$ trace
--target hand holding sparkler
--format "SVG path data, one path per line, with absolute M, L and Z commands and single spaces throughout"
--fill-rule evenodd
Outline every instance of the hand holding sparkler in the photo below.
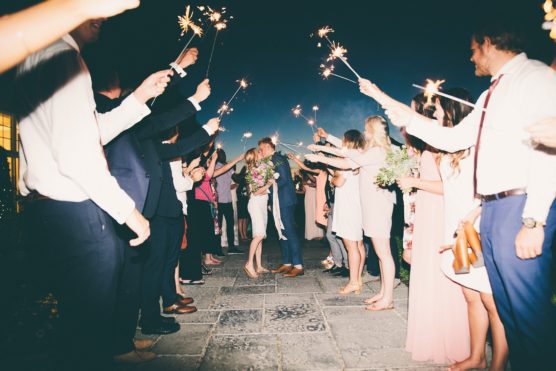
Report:
M 318 129 L 317 127 L 317 131 L 316 134 L 321 138 L 327 139 L 325 138 L 327 138 L 329 134 L 325 131 L 325 129 L 319 127 Z
M 200 103 L 207 99 L 209 95 L 210 96 L 211 92 L 211 88 L 208 79 L 205 79 L 198 85 L 195 94 L 191 97 L 198 103 Z
M 210 135 L 212 135 L 220 130 L 220 118 L 216 117 L 209 120 L 204 126 L 204 127 Z
M 173 73 L 171 70 L 161 70 L 163 71 L 156 72 L 147 77 L 137 89 L 133 93 L 138 100 L 142 103 L 146 103 L 150 99 L 155 97 L 163 93 L 167 86 Z
M 176 59 L 176 63 L 183 69 L 185 69 L 191 65 L 195 64 L 198 58 L 198 53 L 199 53 L 197 48 L 186 49 L 185 53 L 183 53 Z

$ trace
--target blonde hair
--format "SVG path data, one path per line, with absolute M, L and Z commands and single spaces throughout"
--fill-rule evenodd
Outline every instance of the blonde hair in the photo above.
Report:
M 248 170 L 252 170 L 256 165 L 257 155 L 257 149 L 253 148 L 250 148 L 245 154 L 244 160 L 246 165 L 247 165 Z
M 385 119 L 381 116 L 369 116 L 365 122 L 365 138 L 367 142 L 367 148 L 377 146 L 382 148 L 386 151 L 391 151 L 391 143 L 388 131 L 388 125 Z

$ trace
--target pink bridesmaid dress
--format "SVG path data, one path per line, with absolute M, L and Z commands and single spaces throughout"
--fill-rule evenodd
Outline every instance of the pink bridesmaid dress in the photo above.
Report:
M 419 190 L 416 197 L 416 210 L 414 224 L 414 231 L 411 255 L 411 268 L 409 292 L 408 325 L 406 344 L 406 350 L 412 353 L 412 358 L 417 361 L 430 361 L 440 364 L 448 364 L 466 359 L 470 353 L 470 345 L 467 310 L 467 306 L 460 286 L 446 277 L 441 270 L 441 255 L 438 251 L 444 240 L 444 229 L 443 196 Z M 434 181 L 441 179 L 432 153 L 426 151 L 421 155 L 420 175 L 421 179 Z

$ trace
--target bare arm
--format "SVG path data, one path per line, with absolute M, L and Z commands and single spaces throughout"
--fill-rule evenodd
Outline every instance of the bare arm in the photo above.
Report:
M 340 157 L 332 158 L 321 155 L 309 154 L 304 157 L 308 160 L 312 162 L 318 162 L 332 166 L 336 168 L 346 170 L 359 168 L 352 166 L 352 162 L 346 158 L 338 158 Z
M 11 15 L 6 16 L 0 19 L 0 49 L 2 53 L 0 60 L 0 73 L 16 65 L 29 55 L 47 46 L 71 31 L 88 19 L 106 17 L 118 14 L 128 9 L 134 8 L 139 5 L 139 0 L 121 0 L 117 1 L 109 0 L 50 0 L 36 5 Z
M 291 153 L 289 153 L 288 156 L 288 158 L 294 161 L 300 168 L 301 169 L 309 173 L 315 174 L 319 174 L 321 172 L 318 170 L 312 169 L 306 166 L 301 160 L 296 157 Z
M 216 155 L 217 153 L 216 150 L 210 160 L 208 167 L 206 171 L 206 176 L 207 174 L 209 179 L 210 179 L 214 176 L 216 161 L 217 161 L 217 157 Z
M 331 154 L 335 156 L 342 157 L 346 157 L 345 153 L 340 149 L 339 148 L 323 146 L 321 145 L 310 145 L 309 144 L 308 149 L 314 152 L 323 152 Z
M 218 177 L 223 174 L 227 172 L 235 165 L 239 162 L 243 160 L 244 156 L 244 154 L 242 154 L 227 164 L 219 168 L 214 171 L 213 177 Z

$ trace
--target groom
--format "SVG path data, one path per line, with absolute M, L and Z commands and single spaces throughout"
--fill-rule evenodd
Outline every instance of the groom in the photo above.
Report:
M 272 270 L 272 273 L 282 273 L 286 277 L 296 277 L 304 274 L 302 259 L 301 248 L 297 234 L 295 224 L 294 214 L 296 202 L 296 195 L 288 159 L 284 156 L 275 152 L 275 145 L 270 138 L 266 137 L 258 141 L 259 150 L 262 156 L 266 158 L 270 156 L 275 166 L 275 171 L 279 174 L 279 178 L 276 180 L 278 188 L 278 195 L 281 219 L 283 224 L 283 230 L 286 240 L 279 240 L 282 257 L 282 264 L 276 269 Z

